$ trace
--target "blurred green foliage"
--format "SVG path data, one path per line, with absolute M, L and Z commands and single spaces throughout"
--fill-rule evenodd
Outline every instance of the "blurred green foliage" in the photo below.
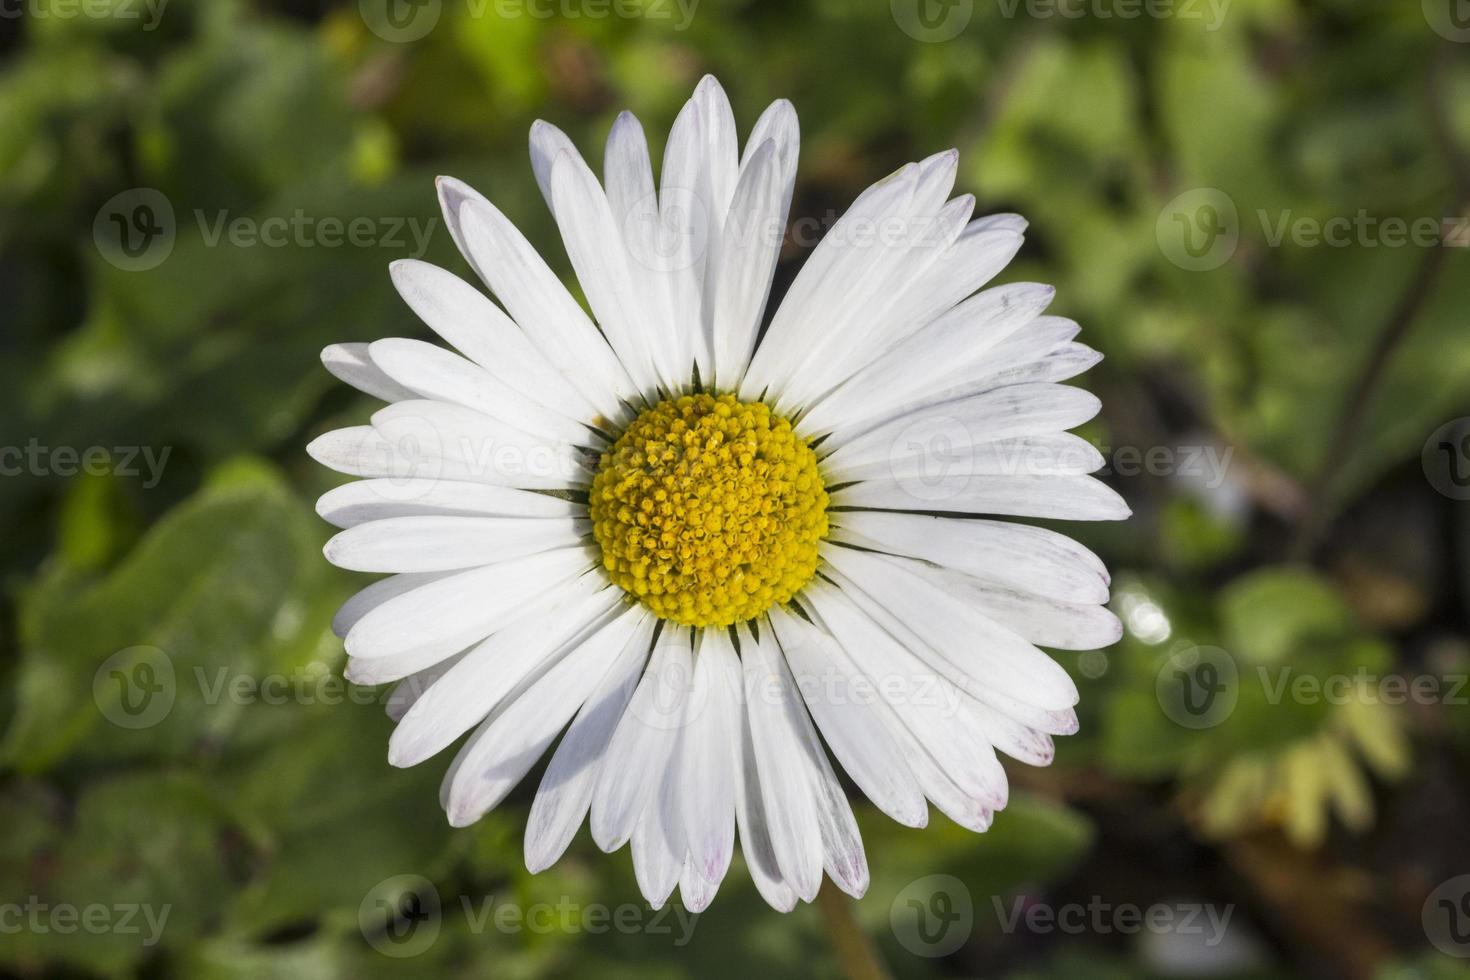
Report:
M 1470 126 L 1470 45 L 1446 38 L 1438 7 L 1354 0 L 1249 0 L 1163 4 L 1155 17 L 1122 0 L 1076 5 L 978 0 L 940 8 L 969 19 L 953 38 L 905 33 L 904 1 L 538 3 L 436 0 L 415 6 L 224 0 L 25 0 L 0 21 L 0 447 L 39 447 L 41 461 L 0 479 L 5 604 L 0 616 L 0 904 L 168 908 L 162 931 L 21 929 L 0 934 L 0 973 L 197 978 L 435 976 L 833 976 L 839 970 L 815 909 L 770 913 L 738 868 L 691 936 L 639 903 L 626 855 L 603 856 L 585 839 L 552 871 L 531 878 L 519 861 L 524 791 L 473 829 L 450 831 L 435 800 L 440 762 L 401 772 L 386 765 L 385 692 L 348 689 L 330 616 L 361 583 L 326 566 L 311 500 L 334 483 L 300 449 L 321 430 L 362 420 L 367 402 L 329 380 L 316 358 L 327 343 L 424 332 L 389 287 L 386 263 L 412 253 L 465 272 L 437 216 L 433 176 L 448 172 L 482 188 L 566 272 L 525 156 L 525 131 L 541 115 L 564 127 L 593 160 L 617 110 L 638 111 L 655 143 L 703 71 L 721 77 L 746 128 L 772 98 L 794 100 L 804 133 L 794 217 L 820 217 L 902 162 L 954 145 L 981 211 L 1021 210 L 1033 225 L 1011 277 L 1057 283 L 1057 305 L 1109 359 L 1083 379 L 1106 406 L 1087 434 L 1107 451 L 1167 449 L 1168 461 L 1112 472 L 1138 516 L 1123 527 L 1072 529 L 1108 559 L 1128 636 L 1109 652 L 1061 655 L 1082 688 L 1083 729 L 1045 772 L 1013 767 L 1017 798 L 982 837 L 944 822 L 911 832 L 861 810 L 874 885 L 856 912 L 896 974 L 1041 977 L 1170 975 L 1452 977 L 1463 973 L 1420 918 L 1426 894 L 1470 866 L 1470 723 L 1455 679 L 1470 670 L 1470 505 L 1435 494 L 1420 472 L 1420 447 L 1438 424 L 1470 411 L 1470 252 L 1448 249 L 1441 268 L 1420 277 L 1431 248 L 1386 244 L 1383 222 L 1464 218 Z M 1036 903 L 1204 901 L 1236 910 L 1225 959 L 1153 935 L 1006 931 L 996 910 L 1017 896 Z M 974 937 L 945 957 L 915 955 L 889 917 L 916 878 L 958 876 L 973 900 Z M 444 907 L 441 934 L 420 956 L 397 960 L 371 940 L 392 925 L 368 900 L 382 881 L 409 874 L 430 880 Z M 1198 728 L 1170 716 L 1160 681 L 1208 648 L 1234 669 L 1233 710 Z M 523 909 L 571 903 L 570 925 L 549 929 L 476 927 L 486 899 Z M 162 720 L 132 727 L 127 680 L 156 682 L 166 661 L 175 693 Z M 1444 681 L 1427 700 L 1373 697 L 1396 676 Z M 1359 380 L 1404 304 L 1413 315 L 1370 385 Z M 589 908 L 634 908 L 638 930 L 591 931 Z M 1365 214 L 1340 248 L 1293 231 Z M 71 476 L 55 448 L 101 448 L 95 473 Z M 172 217 L 134 226 L 139 188 L 160 193 Z M 1280 687 L 1360 676 L 1336 702 Z M 237 220 L 292 229 L 280 246 L 233 235 Z M 366 242 L 334 243 L 330 222 L 368 221 Z M 137 257 L 114 246 L 165 222 Z M 1184 460 L 1205 448 L 1221 466 L 1196 472 Z M 1226 221 L 1196 256 L 1205 217 Z

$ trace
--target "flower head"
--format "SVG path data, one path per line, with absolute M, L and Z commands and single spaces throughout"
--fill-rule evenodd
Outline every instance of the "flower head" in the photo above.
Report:
M 342 568 L 390 574 L 350 598 L 337 617 L 354 682 L 396 682 L 391 763 L 420 763 L 473 729 L 446 774 L 442 798 L 452 824 L 469 825 L 497 805 L 555 743 L 525 831 L 526 864 L 535 872 L 554 863 L 589 816 L 593 839 L 607 851 L 629 844 L 644 897 L 659 906 L 677 885 L 690 909 L 706 908 L 731 863 L 736 832 L 756 887 L 778 910 L 815 897 L 824 869 L 840 888 L 861 895 L 869 873 L 853 814 L 826 750 L 874 805 L 904 825 L 923 826 L 931 803 L 958 824 L 982 832 L 1008 798 L 998 752 L 1035 765 L 1051 762 L 1053 735 L 1075 732 L 1077 691 L 1068 674 L 1037 646 L 1088 650 L 1117 640 L 1105 567 L 1092 553 L 1053 531 L 994 518 L 1119 519 L 1129 512 L 1117 495 L 1090 476 L 1102 457 L 1068 431 L 1098 412 L 1093 396 L 1062 383 L 1098 361 L 1071 321 L 1043 314 L 1053 290 L 1025 283 L 982 289 L 1020 249 L 1025 223 L 1013 214 L 972 219 L 973 197 L 950 198 L 958 162 L 952 150 L 905 166 L 865 191 L 821 239 L 761 333 L 794 186 L 799 138 L 793 107 L 779 100 L 758 119 L 742 150 L 725 93 L 707 76 L 673 124 L 657 189 L 641 125 L 625 112 L 611 128 L 601 183 L 561 131 L 539 122 L 531 132 L 532 165 L 591 311 L 589 315 L 501 211 L 461 182 L 439 181 L 446 222 L 466 260 L 499 303 L 447 271 L 414 260 L 394 263 L 391 276 L 408 305 L 453 349 L 402 338 L 327 348 L 323 362 L 338 378 L 387 403 L 366 425 L 326 433 L 309 447 L 319 462 L 362 479 L 325 494 L 318 512 L 341 529 L 326 556 Z

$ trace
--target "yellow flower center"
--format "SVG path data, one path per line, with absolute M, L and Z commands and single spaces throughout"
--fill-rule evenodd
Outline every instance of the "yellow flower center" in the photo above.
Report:
M 818 565 L 818 542 L 828 533 L 827 496 L 813 450 L 794 432 L 789 421 L 760 402 L 744 403 L 729 395 L 696 394 L 666 399 L 638 415 L 601 458 L 589 498 L 594 535 L 611 579 L 662 618 L 697 627 L 726 626 L 758 616 L 772 605 L 788 602 L 812 577 Z

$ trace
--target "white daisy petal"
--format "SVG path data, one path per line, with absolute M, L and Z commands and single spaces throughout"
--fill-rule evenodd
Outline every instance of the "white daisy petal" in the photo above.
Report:
M 600 414 L 597 423 L 602 428 L 625 417 L 624 402 L 634 402 L 639 396 L 637 388 L 596 326 L 543 260 L 504 215 L 485 200 L 477 197 L 462 203 L 459 222 L 468 249 L 483 280 L 530 339 L 561 374 L 574 382 Z
M 580 161 L 581 157 L 571 140 L 556 126 L 539 119 L 532 124 L 529 136 L 530 150 L 533 172 L 538 185 L 549 209 L 555 214 L 556 210 L 552 188 L 552 173 L 559 156 L 571 155 Z
M 723 879 L 732 857 L 735 826 L 735 785 L 738 779 L 741 705 L 741 679 L 739 661 L 726 630 L 707 630 L 696 652 L 689 710 L 683 740 L 682 768 L 684 788 L 682 817 L 688 851 L 699 879 L 716 883 Z
M 551 659 L 561 645 L 607 616 L 619 603 L 618 590 L 608 588 L 599 575 L 585 575 L 558 593 L 557 599 L 518 619 L 468 650 L 446 674 L 447 680 L 433 687 L 415 702 L 393 733 L 389 743 L 389 762 L 398 767 L 413 766 L 438 753 L 488 715 L 518 684 Z
M 682 901 L 687 911 L 697 914 L 707 909 L 712 902 L 718 890 L 721 878 L 711 882 L 700 874 L 692 858 L 686 858 L 680 877 L 679 885 Z
M 692 98 L 679 112 L 670 131 L 660 175 L 658 247 L 651 264 L 664 274 L 673 321 L 678 325 L 677 361 L 687 369 L 698 365 L 702 376 L 708 373 L 707 349 L 702 331 L 703 280 L 715 231 L 708 183 L 703 174 L 705 140 L 701 106 Z
M 1017 760 L 1033 766 L 1049 766 L 1054 758 L 1054 744 L 1049 735 L 1026 727 L 998 710 L 983 704 L 976 703 L 969 706 L 989 742 L 999 751 Z
M 678 883 L 685 863 L 686 848 L 682 818 L 680 768 L 678 761 L 681 755 L 684 731 L 683 727 L 670 730 L 669 736 L 673 742 L 669 765 L 657 777 L 657 784 L 638 821 L 630 840 L 630 849 L 639 890 L 653 909 L 661 908 Z
M 785 227 L 793 194 L 800 148 L 800 133 L 798 117 L 793 106 L 788 100 L 778 99 L 767 107 L 752 128 L 742 153 L 741 164 L 742 170 L 750 165 L 757 150 L 768 140 L 774 143 L 778 165 L 778 183 L 782 189 L 782 199 L 778 214 L 780 228 Z
M 1060 665 L 1019 636 L 977 612 L 970 603 L 936 586 L 917 571 L 921 566 L 911 560 L 878 555 L 838 546 L 827 546 L 822 554 L 831 566 L 930 647 L 980 682 L 1024 701 L 1050 709 L 1066 709 L 1077 703 L 1078 697 L 1074 682 Z
M 455 403 L 431 400 L 397 402 L 378 411 L 372 418 L 371 439 L 359 435 L 362 445 L 350 462 L 360 463 L 355 475 L 401 479 L 439 479 L 461 482 L 478 482 L 536 490 L 577 488 L 588 483 L 588 456 L 576 446 L 531 434 L 513 425 Z
M 804 770 L 808 790 L 813 796 L 822 849 L 823 867 L 838 887 L 854 897 L 861 898 L 869 885 L 869 873 L 861 838 L 849 803 L 818 738 L 810 718 L 797 698 L 790 713 L 798 750 L 794 757 Z M 788 691 L 794 694 L 797 684 L 786 659 L 780 659 L 778 667 Z
M 1122 639 L 1122 627 L 1117 617 L 1102 605 L 1068 601 L 990 585 L 962 574 L 925 571 L 930 578 L 961 589 L 983 615 L 1037 645 L 1068 650 L 1093 650 L 1110 646 Z
M 579 544 L 590 530 L 590 524 L 582 518 L 538 518 L 452 517 L 415 515 L 374 521 L 339 533 L 327 542 L 323 553 L 332 564 L 353 571 L 398 573 L 447 571 L 482 566 Z
M 803 360 L 788 372 L 791 378 L 776 406 L 786 413 L 811 404 L 849 378 L 855 370 L 893 345 L 892 331 L 895 323 L 902 323 L 903 300 L 907 287 L 936 262 L 965 227 L 975 204 L 970 194 L 949 203 L 925 201 L 925 178 L 921 164 L 919 183 L 907 210 L 878 226 L 876 241 L 867 247 L 880 254 L 858 292 L 847 298 L 833 318 L 842 327 L 828 331 L 811 345 Z
M 664 388 L 677 391 L 687 380 L 688 359 L 684 355 L 688 325 L 679 331 L 672 311 L 667 272 L 663 265 L 661 217 L 646 140 L 641 124 L 630 112 L 623 112 L 615 120 L 607 141 L 604 165 L 604 180 L 609 206 L 630 258 L 626 266 L 635 286 L 631 298 L 637 308 L 637 327 L 649 333 L 651 355 Z
M 781 393 L 791 366 L 803 362 L 812 347 L 831 332 L 844 327 L 843 316 L 856 310 L 867 297 L 872 284 L 872 271 L 888 257 L 888 250 L 874 243 L 875 231 L 897 214 L 902 214 L 911 203 L 918 177 L 918 165 L 910 164 L 865 190 L 817 245 L 787 292 L 750 364 L 740 390 L 742 399 L 757 399 L 765 392 Z
M 533 874 L 551 866 L 564 853 L 587 815 L 601 764 L 605 757 L 608 743 L 636 688 L 647 660 L 656 620 L 650 616 L 644 618 L 595 691 L 582 706 L 552 758 L 531 807 L 525 837 L 525 861 Z
M 396 683 L 385 703 L 385 712 L 392 721 L 399 722 L 423 694 L 458 662 L 464 655 L 460 654 L 446 659 L 426 669 L 414 672 Z
M 751 720 L 748 711 L 741 710 L 740 778 L 736 786 L 736 816 L 742 853 L 752 879 L 763 899 L 777 911 L 786 912 L 795 907 L 798 897 L 794 889 L 785 882 L 780 869 L 766 815 L 766 797 L 769 792 L 762 784 L 755 752 Z
M 461 749 L 446 808 L 452 826 L 468 826 L 498 804 L 535 764 L 602 679 L 616 656 L 635 634 L 646 612 L 635 607 L 625 607 L 620 613 L 587 628 L 563 644 L 553 656 L 551 666 L 524 682 L 497 707 Z
M 701 129 L 704 142 L 701 155 L 703 162 L 701 169 L 709 189 L 711 215 L 720 221 L 728 208 L 735 190 L 739 168 L 739 145 L 734 116 L 728 97 L 716 78 L 706 73 L 697 85 L 692 99 L 700 108 Z
M 1109 599 L 1110 578 L 1100 560 L 1084 547 L 1053 531 L 1016 523 L 870 511 L 850 511 L 835 517 L 830 540 L 853 544 L 863 548 L 925 560 L 942 567 L 951 567 L 987 582 L 1061 600 L 1101 604 Z
M 657 641 L 648 668 L 611 739 L 595 786 L 591 808 L 591 828 L 594 841 L 605 851 L 614 851 L 630 839 L 645 808 L 649 804 L 672 757 L 677 730 L 681 724 L 692 670 L 690 631 L 666 623 Z
M 565 247 L 597 321 L 630 377 L 647 393 L 657 389 L 659 381 L 650 338 L 638 321 L 639 306 L 628 265 L 627 250 L 603 189 L 581 158 L 563 154 L 553 164 L 551 179 L 552 194 L 562 205 L 556 214 Z
M 926 787 L 926 794 L 945 810 L 971 814 L 966 818 L 979 823 L 982 814 L 1003 808 L 1008 798 L 1007 778 L 970 707 L 975 703 L 964 693 L 982 685 L 950 665 L 921 642 L 900 641 L 870 612 L 882 613 L 859 592 L 817 584 L 805 591 L 821 620 L 862 671 L 883 681 L 882 694 L 895 717 L 923 749 L 964 800 L 953 798 L 943 786 Z
M 420 651 L 448 656 L 485 637 L 507 623 L 529 599 L 566 586 L 596 561 L 586 548 L 578 546 L 466 571 L 433 581 L 379 604 L 359 619 L 344 638 L 347 651 L 352 657 L 369 658 Z
M 509 317 L 474 287 L 445 270 L 421 261 L 409 259 L 391 263 L 390 274 L 397 290 L 417 315 L 437 334 L 501 383 L 546 409 L 568 418 L 589 418 L 596 412 L 577 389 L 553 366 Z
M 333 619 L 331 628 L 338 637 L 345 637 L 352 627 L 366 614 L 383 603 L 430 583 L 447 577 L 449 573 L 419 573 L 391 576 L 375 581 L 350 597 L 339 609 Z
M 990 371 L 976 381 L 952 387 L 945 392 L 952 397 L 961 396 L 971 390 L 1021 383 L 1056 383 L 1072 379 L 1101 362 L 1104 355 L 1083 344 L 1067 343 L 1036 359 Z
M 788 190 L 782 186 L 780 163 L 775 142 L 768 139 L 756 149 L 742 169 L 721 238 L 720 251 L 707 276 L 704 311 L 711 323 L 714 383 L 727 388 L 738 385 L 753 352 L 768 299 L 784 234 L 783 199 Z
M 907 404 L 924 404 L 931 392 L 944 390 L 947 378 L 970 378 L 989 361 L 993 349 L 1034 320 L 1050 302 L 1055 291 L 1050 287 L 1026 283 L 997 287 L 975 295 L 900 342 L 864 368 L 853 373 L 829 395 L 821 399 L 800 422 L 800 431 L 809 436 L 832 432 L 840 440 L 865 429 L 860 425 L 872 419 L 892 418 Z
M 306 448 L 307 453 L 317 462 L 337 472 L 357 476 L 380 477 L 411 476 L 416 462 L 403 454 L 371 426 L 353 426 L 330 431 L 314 439 Z
M 1116 491 L 1090 476 L 972 475 L 961 473 L 935 479 L 920 487 L 911 482 L 887 478 L 872 478 L 831 493 L 830 505 L 837 508 L 864 508 L 1032 517 L 1065 520 L 1122 520 L 1132 512 Z
M 845 771 L 878 808 L 905 826 L 922 827 L 928 819 L 923 794 L 904 760 L 901 749 L 870 704 L 880 681 L 861 672 L 838 644 L 822 630 L 776 606 L 770 613 L 771 623 L 798 687 L 818 728 Z
M 1061 432 L 1091 420 L 1101 408 L 1097 397 L 1082 389 L 1064 385 L 1018 385 L 994 390 L 959 400 L 923 408 L 911 415 L 901 416 L 866 433 L 836 446 L 823 462 L 823 473 L 835 484 L 858 478 L 863 468 L 875 463 L 890 464 L 907 456 L 934 457 L 935 451 L 927 441 L 915 441 L 915 434 L 922 425 L 940 428 L 956 443 L 947 450 L 954 458 L 952 470 L 962 475 L 967 465 L 963 452 L 970 446 L 1017 438 Z
M 594 441 L 587 428 L 563 415 L 549 411 L 498 380 L 485 370 L 466 358 L 437 346 L 417 340 L 394 338 L 373 342 L 369 352 L 373 360 L 387 375 L 423 397 L 463 405 L 490 417 L 552 440 L 588 446 Z
M 811 765 L 802 729 L 805 710 L 787 672 L 781 652 L 767 628 L 758 638 L 742 643 L 745 697 L 765 811 L 767 829 L 782 877 L 804 901 L 813 901 L 821 883 L 824 856 L 822 815 L 809 770 Z
M 391 402 L 418 397 L 414 392 L 399 384 L 383 372 L 369 357 L 367 343 L 344 343 L 330 345 L 321 352 L 322 363 L 331 374 L 360 391 L 386 402 Z
M 322 495 L 315 505 L 318 515 L 338 528 L 349 528 L 373 521 L 410 516 L 530 518 L 559 518 L 586 515 L 586 506 L 543 493 L 478 483 L 466 483 L 433 479 L 367 479 L 344 484 Z

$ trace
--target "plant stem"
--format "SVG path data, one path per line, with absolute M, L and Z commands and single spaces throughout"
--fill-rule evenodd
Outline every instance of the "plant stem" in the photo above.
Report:
M 853 902 L 829 881 L 824 881 L 817 900 L 830 942 L 845 976 L 850 980 L 891 980 L 891 975 L 878 953 L 871 939 L 857 922 L 853 914 Z

